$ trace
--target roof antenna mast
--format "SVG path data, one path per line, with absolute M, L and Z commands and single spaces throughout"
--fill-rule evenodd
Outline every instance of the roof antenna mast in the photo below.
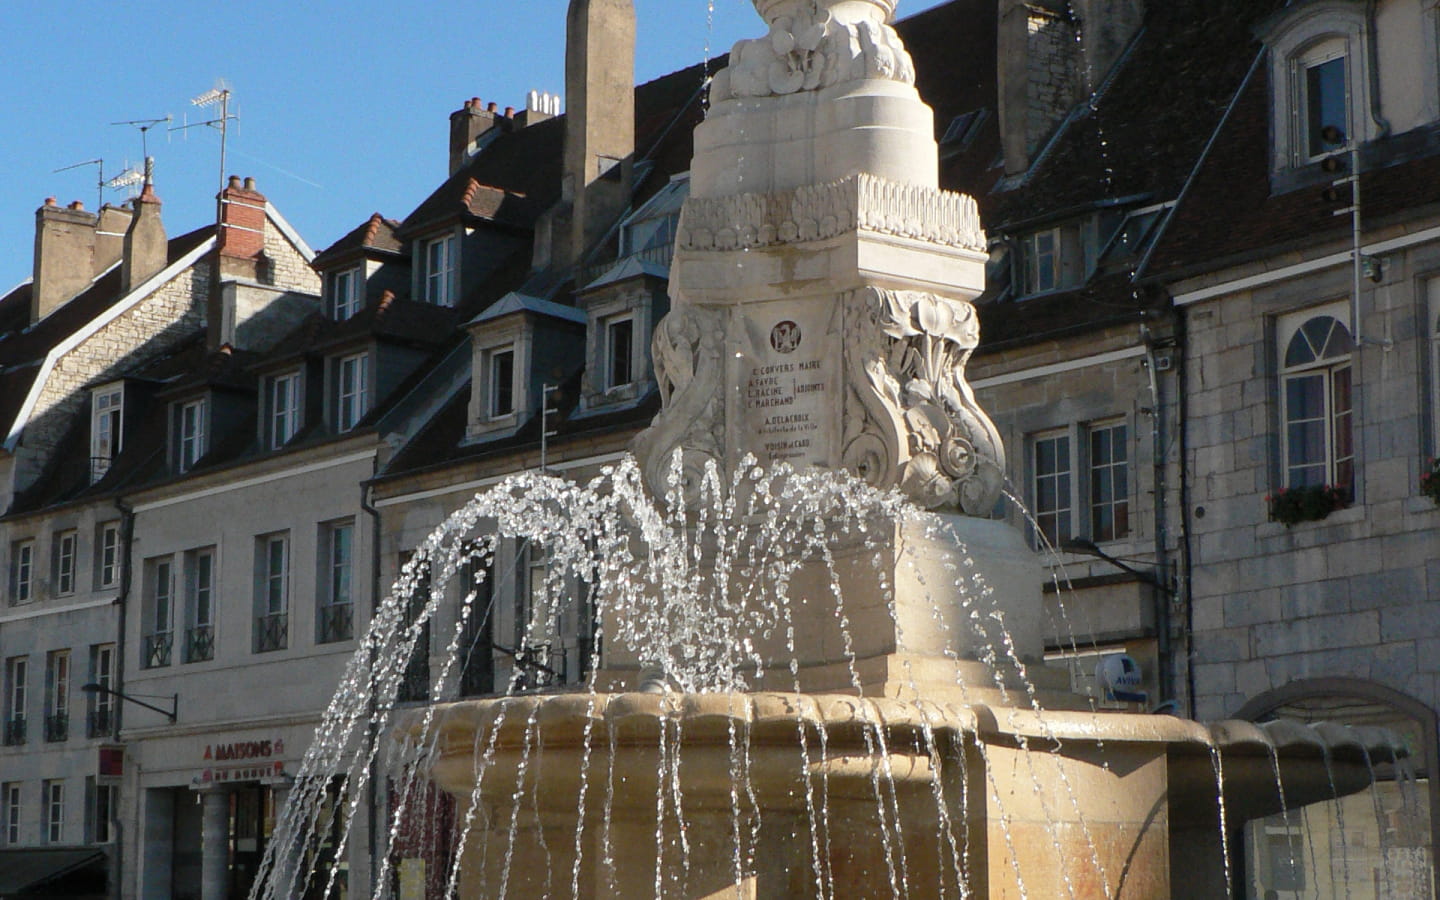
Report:
M 203 109 L 219 104 L 219 114 L 217 118 L 195 123 L 186 123 L 170 131 L 182 131 L 199 126 L 208 126 L 218 128 L 221 136 L 219 166 L 219 184 L 222 191 L 226 183 L 226 157 L 228 138 L 228 126 L 230 121 L 239 119 L 237 115 L 231 114 L 229 110 L 232 92 L 228 84 L 222 79 L 217 82 L 215 87 L 191 100 L 193 106 Z

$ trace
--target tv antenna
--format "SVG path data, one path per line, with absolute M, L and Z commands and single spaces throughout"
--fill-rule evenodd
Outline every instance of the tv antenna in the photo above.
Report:
M 217 82 L 215 87 L 206 92 L 191 99 L 191 105 L 201 109 L 208 109 L 219 104 L 219 117 L 200 122 L 183 124 L 179 127 L 168 129 L 172 131 L 185 131 L 193 127 L 206 126 L 217 128 L 221 135 L 220 158 L 220 186 L 222 190 L 226 183 L 226 155 L 229 121 L 238 120 L 238 116 L 230 113 L 229 109 L 232 93 L 228 84 L 222 79 Z
M 109 124 L 114 125 L 128 125 L 138 129 L 142 139 L 142 159 L 149 159 L 148 146 L 148 131 L 157 125 L 164 123 L 168 124 L 173 121 L 173 116 L 168 114 L 162 118 L 118 121 Z
M 92 165 L 97 166 L 97 202 L 96 209 L 99 210 L 103 204 L 103 193 L 106 186 L 104 175 L 104 159 L 96 158 L 55 169 L 52 173 L 58 173 Z

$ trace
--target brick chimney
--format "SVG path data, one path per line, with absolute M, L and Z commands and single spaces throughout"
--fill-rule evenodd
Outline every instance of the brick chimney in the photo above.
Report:
M 478 149 L 478 145 L 482 137 L 500 124 L 501 118 L 497 112 L 497 105 L 492 103 L 485 107 L 478 96 L 465 101 L 463 107 L 450 114 L 449 174 L 453 175 L 468 162 Z
M 153 161 L 147 159 L 144 185 L 140 197 L 135 201 L 133 218 L 124 238 L 121 274 L 122 292 L 128 293 L 165 268 L 168 262 L 168 244 L 161 218 L 161 201 L 153 189 Z
M 96 229 L 96 237 L 93 261 L 94 274 L 98 276 L 122 259 L 125 236 L 133 217 L 133 210 L 128 203 L 124 206 L 116 206 L 107 203 L 101 208 Z
M 266 198 L 256 190 L 255 179 L 247 177 L 242 181 L 240 177 L 231 175 L 227 186 L 220 194 L 219 229 L 217 251 L 219 259 L 219 274 L 222 279 L 231 278 L 254 281 L 260 280 L 264 258 L 264 236 L 267 223 Z
M 566 77 L 567 114 L 562 201 L 570 210 L 568 226 L 562 214 L 554 224 L 552 263 L 563 268 L 579 263 L 585 252 L 596 245 L 628 206 L 631 198 L 634 146 L 634 66 L 636 21 L 632 0 L 571 0 L 567 18 Z
M 84 210 L 83 204 L 77 200 L 62 209 L 51 196 L 36 212 L 36 225 L 30 322 L 36 322 L 74 297 L 89 286 L 93 277 L 97 216 Z

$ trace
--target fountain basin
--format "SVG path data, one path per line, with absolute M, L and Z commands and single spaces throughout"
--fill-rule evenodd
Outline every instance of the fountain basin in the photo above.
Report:
M 745 694 L 561 694 L 460 702 L 413 714 L 400 728 L 403 738 L 432 748 L 430 776 L 472 813 L 473 829 L 462 858 L 461 896 L 480 897 L 507 882 L 510 897 L 569 896 L 555 885 L 578 870 L 577 897 L 892 897 L 902 881 L 910 896 L 1004 898 L 1070 896 L 1150 899 L 1224 896 L 1223 833 L 1281 808 L 1276 771 L 1290 807 L 1362 790 L 1371 781 L 1371 761 L 1390 758 L 1390 741 L 1381 731 L 1289 724 L 1200 723 L 1163 716 L 1023 709 L 876 698 L 770 692 Z M 1215 766 L 1224 770 L 1224 825 Z

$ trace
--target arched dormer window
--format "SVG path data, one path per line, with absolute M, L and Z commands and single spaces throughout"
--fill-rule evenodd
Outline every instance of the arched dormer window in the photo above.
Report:
M 1354 141 L 1365 142 L 1374 136 L 1374 126 L 1368 111 L 1373 64 L 1369 57 L 1364 0 L 1320 0 L 1285 10 L 1271 22 L 1262 36 L 1270 50 L 1273 129 L 1273 166 L 1276 171 L 1308 165 Z
M 1307 313 L 1289 317 L 1280 323 L 1283 486 L 1288 487 L 1332 485 L 1352 496 L 1355 482 L 1354 415 L 1352 368 L 1353 338 L 1336 314 L 1341 311 L 1328 309 L 1319 313 Z

